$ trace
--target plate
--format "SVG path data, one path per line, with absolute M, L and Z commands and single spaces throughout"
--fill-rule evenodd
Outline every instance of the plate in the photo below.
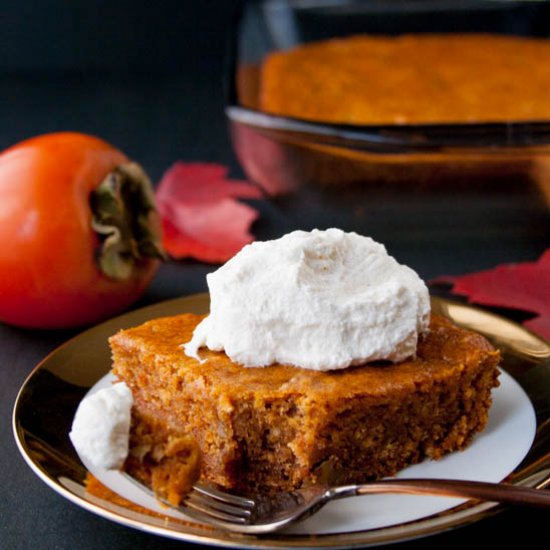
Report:
M 116 318 L 88 330 L 64 344 L 43 360 L 30 375 L 21 388 L 14 408 L 13 425 L 16 440 L 23 457 L 35 473 L 56 492 L 85 509 L 118 523 L 160 535 L 190 542 L 240 548 L 344 548 L 400 541 L 471 523 L 499 510 L 496 504 L 443 498 L 386 495 L 355 498 L 330 504 L 314 517 L 291 530 L 269 537 L 232 534 L 167 515 L 157 517 L 86 493 L 84 482 L 87 471 L 69 441 L 68 434 L 77 405 L 90 390 L 105 382 L 110 368 L 110 355 L 107 339 L 117 331 L 156 317 L 186 312 L 203 313 L 208 311 L 208 294 L 201 294 L 160 303 Z M 497 389 L 488 427 L 465 452 L 452 454 L 437 462 L 425 462 L 402 471 L 400 477 L 453 477 L 497 481 L 503 479 L 511 483 L 542 487 L 550 482 L 550 344 L 519 325 L 482 310 L 438 298 L 432 298 L 433 310 L 450 318 L 458 324 L 482 333 L 501 349 L 503 356 L 501 386 Z M 95 473 L 106 484 L 124 493 L 116 474 L 110 481 L 102 471 Z M 155 503 L 141 503 L 154 508 Z

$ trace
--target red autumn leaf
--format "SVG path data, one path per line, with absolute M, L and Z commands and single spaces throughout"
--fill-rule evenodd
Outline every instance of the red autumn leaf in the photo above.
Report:
M 224 199 L 211 203 L 201 203 L 189 204 L 181 203 L 167 206 L 167 216 L 163 218 L 163 243 L 165 248 L 172 257 L 177 258 L 192 257 L 203 261 L 215 263 L 224 262 L 235 254 L 246 244 L 253 241 L 253 237 L 248 231 L 249 226 L 257 217 L 257 211 L 247 205 L 228 199 Z
M 439 278 L 438 280 L 453 283 L 452 291 L 457 294 L 467 296 L 469 301 L 482 305 L 515 309 L 534 313 L 535 317 L 524 322 L 525 326 L 544 337 L 550 340 L 550 248 L 535 262 L 526 262 L 500 265 L 492 269 L 460 276 Z
M 156 194 L 157 199 L 161 202 L 168 201 L 179 201 L 187 203 L 204 202 L 210 203 L 217 200 L 229 197 L 252 198 L 261 198 L 260 190 L 243 180 L 232 180 L 227 177 L 228 168 L 222 165 L 214 163 L 191 163 L 177 162 L 164 173 Z
M 157 203 L 164 230 L 163 243 L 166 250 L 172 257 L 179 259 L 190 257 L 203 261 L 215 263 L 224 262 L 235 254 L 245 245 L 253 241 L 253 237 L 249 230 L 252 223 L 258 216 L 257 210 L 248 205 L 239 202 L 234 198 L 261 198 L 261 191 L 244 181 L 227 179 L 228 168 L 217 164 L 176 162 L 164 175 L 156 192 Z

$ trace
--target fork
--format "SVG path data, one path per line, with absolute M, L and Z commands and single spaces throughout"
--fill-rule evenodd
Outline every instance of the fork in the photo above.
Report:
M 208 484 L 200 483 L 195 484 L 192 491 L 183 499 L 180 505 L 176 507 L 161 499 L 164 504 L 181 512 L 191 519 L 230 531 L 246 534 L 263 534 L 277 531 L 312 515 L 331 500 L 360 495 L 390 493 L 455 497 L 463 497 L 485 501 L 545 507 L 550 507 L 550 491 L 507 484 L 445 479 L 389 479 L 362 484 L 331 487 L 324 485 L 314 485 L 290 492 L 283 492 L 272 495 L 249 497 L 232 494 Z M 158 500 L 158 497 L 149 488 L 127 474 L 123 475 Z

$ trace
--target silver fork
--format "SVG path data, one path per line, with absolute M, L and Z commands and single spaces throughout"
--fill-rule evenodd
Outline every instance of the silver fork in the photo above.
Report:
M 315 485 L 294 491 L 267 496 L 245 497 L 228 493 L 210 485 L 201 483 L 195 484 L 192 491 L 185 497 L 180 505 L 175 507 L 163 500 L 164 504 L 181 512 L 191 519 L 230 531 L 247 534 L 261 534 L 275 532 L 312 515 L 329 501 L 352 496 L 387 493 L 457 497 L 504 503 L 535 506 L 550 507 L 550 491 L 524 487 L 503 483 L 495 483 L 442 479 L 389 479 L 364 484 L 333 487 L 322 485 Z M 132 477 L 125 474 L 128 479 L 158 499 L 150 489 Z

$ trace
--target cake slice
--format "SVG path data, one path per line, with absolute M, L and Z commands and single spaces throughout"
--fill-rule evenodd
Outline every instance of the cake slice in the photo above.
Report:
M 200 449 L 202 477 L 227 488 L 244 492 L 289 490 L 320 481 L 335 483 L 362 482 L 394 474 L 402 468 L 428 458 L 438 459 L 447 453 L 464 449 L 476 434 L 486 426 L 493 388 L 497 386 L 499 354 L 484 337 L 456 326 L 443 317 L 432 316 L 429 331 L 421 336 L 415 358 L 395 364 L 378 362 L 336 371 L 322 372 L 282 365 L 248 369 L 234 363 L 222 352 L 201 350 L 202 363 L 185 355 L 181 345 L 190 340 L 194 329 L 203 317 L 191 313 L 149 321 L 140 326 L 122 331 L 110 338 L 114 374 L 129 386 L 134 396 L 134 425 L 128 470 L 150 484 L 154 483 L 152 472 L 140 463 L 139 448 L 154 441 L 177 441 L 181 434 L 190 434 Z M 177 451 L 165 465 L 164 475 L 179 469 Z M 164 446 L 160 454 L 169 454 Z

